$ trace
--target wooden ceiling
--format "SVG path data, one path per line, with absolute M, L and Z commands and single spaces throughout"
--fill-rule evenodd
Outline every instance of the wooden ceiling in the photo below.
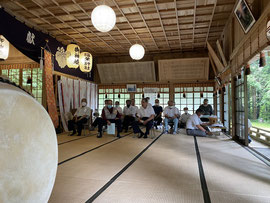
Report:
M 135 43 L 141 43 L 145 48 L 147 53 L 156 53 L 199 50 L 207 48 L 206 42 L 214 43 L 219 39 L 229 15 L 230 15 L 235 4 L 236 0 L 105 0 L 101 1 L 87 0 L 0 0 L 0 4 L 10 13 L 19 19 L 36 28 L 50 34 L 65 44 L 75 41 L 84 51 L 88 51 L 95 55 L 127 55 L 131 45 Z M 91 22 L 91 12 L 97 5 L 103 4 L 110 5 L 116 13 L 117 19 L 115 27 L 109 33 L 101 33 L 94 28 Z

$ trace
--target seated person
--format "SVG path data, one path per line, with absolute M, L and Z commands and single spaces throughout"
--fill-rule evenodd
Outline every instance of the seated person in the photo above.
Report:
M 91 130 L 92 130 L 96 129 L 94 128 L 97 127 L 99 122 L 101 122 L 102 118 L 98 116 L 96 116 L 96 118 L 92 124 L 91 126 Z M 105 100 L 105 107 L 103 109 L 106 107 L 107 107 L 108 103 L 108 100 Z
M 122 107 L 121 109 L 119 101 L 116 101 L 115 103 L 115 107 L 121 116 L 122 116 L 123 112 Z
M 202 125 L 208 125 L 206 124 L 202 124 L 200 117 L 203 113 L 204 112 L 200 109 L 197 109 L 195 113 L 191 116 L 189 118 L 187 121 L 186 126 L 186 131 L 188 135 L 201 136 L 206 136 L 208 134 L 210 135 L 211 133 L 206 130 L 205 129 Z
M 123 123 L 123 127 L 126 133 L 128 130 L 128 126 L 135 121 L 135 119 L 136 109 L 132 106 L 131 105 L 131 100 L 126 100 L 126 106 L 124 107 L 123 114 L 124 118 Z
M 162 120 L 162 116 L 163 108 L 159 105 L 159 101 L 157 98 L 155 101 L 155 106 L 154 104 L 153 108 L 155 112 L 155 116 L 154 121 L 156 121 L 156 126 L 155 126 L 157 130 L 157 126 L 159 126 L 161 124 Z
M 146 98 L 144 98 L 143 100 L 142 98 L 141 105 L 142 105 L 138 111 L 137 112 L 138 121 L 133 122 L 132 126 L 133 128 L 134 134 L 139 133 L 141 133 L 140 134 L 139 138 L 143 137 L 146 138 L 149 134 L 151 127 L 152 129 L 153 124 L 153 120 L 155 116 L 155 114 L 154 110 L 151 105 L 150 107 L 148 104 L 148 102 Z M 139 124 L 144 124 L 142 125 L 146 126 L 146 131 L 144 134 L 141 130 L 139 126 Z
M 213 114 L 213 110 L 211 105 L 209 104 L 208 103 L 208 99 L 204 99 L 202 106 L 201 104 L 199 108 L 200 109 L 203 111 L 203 115 L 212 115 Z
M 121 116 L 120 114 L 115 107 L 112 106 L 112 100 L 108 100 L 107 102 L 107 106 L 104 107 L 102 111 L 102 119 L 99 120 L 98 125 L 98 131 L 99 135 L 96 137 L 101 138 L 102 136 L 102 129 L 104 125 L 111 125 L 111 123 L 115 123 L 116 124 L 117 132 L 117 137 L 122 137 L 120 136 L 121 128 Z
M 186 107 L 182 110 L 184 110 L 184 112 L 180 117 L 179 121 L 180 125 L 180 128 L 186 128 L 186 123 L 188 119 L 188 118 L 192 115 L 188 113 L 188 108 Z
M 169 122 L 173 122 L 174 123 L 174 127 L 173 134 L 176 134 L 177 132 L 178 126 L 178 122 L 180 114 L 180 113 L 177 107 L 174 106 L 174 102 L 172 101 L 168 101 L 168 106 L 164 109 L 164 113 L 165 119 L 164 118 L 165 126 L 165 132 L 163 133 L 167 134 L 168 132 L 168 124 Z
M 76 130 L 74 126 L 76 124 L 77 126 L 78 136 L 81 136 L 81 132 L 83 127 L 83 124 L 87 123 L 87 122 L 89 118 L 91 113 L 91 109 L 85 105 L 87 105 L 87 101 L 84 97 L 81 101 L 81 107 L 78 108 L 74 115 L 72 122 L 70 122 L 70 129 L 74 130 L 72 131 L 74 132 L 70 135 L 72 136 L 76 134 Z
M 131 101 L 131 105 L 135 108 L 136 112 L 137 112 L 139 108 L 137 108 L 139 107 L 135 105 L 135 99 L 132 99 Z

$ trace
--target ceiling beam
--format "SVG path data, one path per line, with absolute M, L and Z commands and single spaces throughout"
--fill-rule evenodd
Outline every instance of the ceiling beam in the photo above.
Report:
M 193 23 L 193 27 L 192 42 L 192 48 L 194 48 L 194 44 L 195 32 L 195 28 L 196 18 L 196 14 L 197 0 L 194 0 L 194 7 L 193 14 L 194 12 Z
M 176 0 L 174 0 L 175 11 L 176 17 L 176 21 L 178 34 L 179 40 L 179 48 L 182 49 L 181 42 L 181 36 L 180 31 L 179 20 L 178 15 L 177 4 Z
M 156 0 L 154 0 L 154 6 L 155 4 L 156 11 L 158 15 L 161 27 L 163 31 L 165 39 L 169 48 L 170 48 L 170 44 L 169 44 L 165 30 L 163 24 L 159 11 L 159 9 L 157 5 Z
M 209 26 L 207 34 L 205 44 L 205 48 L 207 45 L 207 43 L 210 31 L 212 23 L 214 16 L 215 11 L 217 4 L 217 0 L 215 0 L 214 6 L 212 11 L 212 15 L 210 19 Z

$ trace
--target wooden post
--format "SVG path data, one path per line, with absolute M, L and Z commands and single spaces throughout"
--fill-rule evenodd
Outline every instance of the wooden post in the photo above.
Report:
M 224 124 L 224 119 L 225 121 L 224 116 L 224 93 L 222 90 L 222 94 L 220 96 L 220 119 L 223 124 Z
M 174 100 L 174 85 L 175 84 L 171 83 L 169 85 L 169 100 L 175 101 Z
M 248 100 L 247 95 L 248 91 L 247 84 L 247 76 L 246 74 L 242 74 L 244 75 L 244 109 L 245 121 L 244 119 L 245 125 L 245 143 L 244 143 L 247 147 L 249 143 L 248 136 Z
M 235 96 L 235 82 L 234 77 L 232 74 L 231 81 L 232 81 L 231 84 L 231 96 L 232 100 L 231 98 L 232 104 L 231 102 L 232 108 L 232 134 L 233 135 L 231 135 L 234 139 L 236 135 L 236 105 L 235 101 L 236 103 Z

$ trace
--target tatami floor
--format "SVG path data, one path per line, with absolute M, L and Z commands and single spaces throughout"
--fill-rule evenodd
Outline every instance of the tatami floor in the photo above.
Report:
M 124 202 L 147 202 L 156 203 L 167 202 L 194 203 L 199 202 L 236 203 L 270 203 L 270 167 L 256 157 L 247 150 L 225 136 L 210 137 L 206 138 L 200 137 L 195 138 L 184 134 L 160 136 L 161 132 L 157 131 L 155 139 L 135 139 L 130 131 L 125 137 L 118 139 L 106 133 L 102 139 L 96 139 L 96 132 L 91 131 L 91 135 L 84 137 L 70 137 L 65 134 L 58 135 L 59 151 L 59 165 L 55 184 L 49 203 L 66 203 L 97 202 L 105 203 Z

